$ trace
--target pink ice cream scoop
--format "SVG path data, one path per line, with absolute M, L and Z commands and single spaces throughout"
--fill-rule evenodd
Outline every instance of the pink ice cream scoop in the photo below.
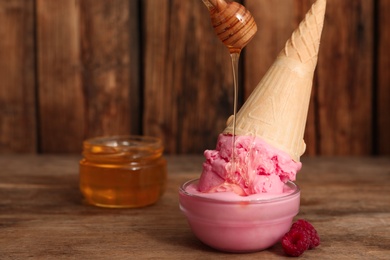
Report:
M 217 145 L 215 150 L 206 150 L 204 153 L 206 160 L 203 165 L 203 170 L 198 187 L 199 191 L 204 192 L 221 192 L 232 191 L 242 196 L 260 193 L 265 193 L 278 194 L 283 193 L 283 186 L 288 180 L 294 181 L 297 173 L 301 168 L 301 162 L 294 162 L 288 154 L 268 144 L 259 137 L 251 136 L 236 136 L 235 141 L 235 165 L 232 164 L 232 143 L 233 139 L 231 135 L 224 134 L 220 134 L 218 140 Z

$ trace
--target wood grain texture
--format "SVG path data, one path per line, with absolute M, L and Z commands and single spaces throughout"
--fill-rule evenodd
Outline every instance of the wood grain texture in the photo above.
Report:
M 390 155 L 390 81 L 390 52 L 389 48 L 390 40 L 390 1 L 386 0 L 379 0 L 377 9 L 378 13 L 377 18 L 378 41 L 377 46 L 377 88 L 376 95 L 377 93 L 376 101 L 377 99 L 376 108 L 377 115 L 376 135 L 375 142 L 376 140 L 377 153 Z
M 318 87 L 316 101 L 318 106 L 316 114 L 319 120 L 318 125 L 319 153 L 325 155 L 351 155 L 370 154 L 372 150 L 372 116 L 373 46 L 373 25 L 372 21 L 373 1 L 350 1 L 328 0 L 322 43 L 320 48 L 321 56 L 318 63 L 317 76 Z
M 140 64 L 139 60 L 140 54 L 139 40 L 140 34 L 138 22 L 139 14 L 138 1 L 117 0 L 113 1 L 97 0 L 80 1 L 81 11 L 80 17 L 81 31 L 81 56 L 83 67 L 83 86 L 86 103 L 86 136 L 140 134 Z
M 83 74 L 83 68 L 81 62 L 80 29 L 80 8 L 77 1 L 59 0 L 61 1 L 37 0 L 37 44 L 38 66 L 39 100 L 40 138 L 40 148 L 41 152 L 71 152 L 78 151 L 84 138 L 84 133 L 86 129 L 85 114 L 86 101 L 84 95 L 82 82 Z
M 209 16 L 207 9 L 201 1 L 158 1 L 150 0 L 145 2 L 145 19 L 144 27 L 145 31 L 144 46 L 145 50 L 144 65 L 145 78 L 144 85 L 144 107 L 143 124 L 144 134 L 158 136 L 164 138 L 167 153 L 186 153 L 202 152 L 205 148 L 215 148 L 217 136 L 224 129 L 226 121 L 233 110 L 233 84 L 229 52 L 213 33 Z
M 80 152 L 82 140 L 97 135 L 140 134 L 159 136 L 164 140 L 167 153 L 199 153 L 215 147 L 218 134 L 224 129 L 226 120 L 233 112 L 233 85 L 229 52 L 214 34 L 207 9 L 200 0 L 133 0 L 96 0 L 39 0 L 31 1 L 14 0 L 0 2 L 0 111 L 0 153 L 24 152 L 39 153 L 64 152 Z M 327 0 L 327 10 L 304 139 L 307 145 L 306 155 L 357 155 L 390 154 L 390 105 L 389 41 L 389 20 L 390 8 L 387 0 Z M 240 58 L 240 72 L 239 107 L 258 83 L 306 12 L 315 0 L 240 0 L 252 14 L 259 27 L 255 37 L 245 48 Z
M 249 254 L 226 254 L 207 247 L 194 236 L 179 208 L 178 197 L 178 187 L 188 180 L 199 177 L 203 156 L 177 156 L 167 157 L 169 174 L 166 192 L 156 204 L 149 207 L 134 209 L 107 209 L 94 207 L 84 204 L 79 190 L 77 168 L 79 156 L 7 156 L 0 157 L 0 193 L 2 197 L 0 204 L 1 209 L 0 222 L 0 254 L 2 259 L 194 259 L 290 259 L 285 256 L 279 243 L 266 250 Z M 318 231 L 321 239 L 321 245 L 315 249 L 306 251 L 299 259 L 388 259 L 390 252 L 390 196 L 383 196 L 390 193 L 390 158 L 345 157 L 341 158 L 302 158 L 303 166 L 297 181 L 301 189 L 301 202 L 300 211 L 296 219 L 301 218 L 309 220 Z
M 17 152 L 37 152 L 37 134 L 36 111 L 35 106 L 36 102 L 35 95 L 35 71 L 34 67 L 35 63 L 34 44 L 34 6 L 32 1 L 14 0 L 16 1 L 0 1 L 0 8 L 0 91 L 0 153 Z
M 138 2 L 117 0 L 112 2 L 102 1 L 54 1 L 37 0 L 38 38 L 39 86 L 41 145 L 41 152 L 80 152 L 81 144 L 85 138 L 104 135 L 140 134 L 140 80 L 138 14 Z

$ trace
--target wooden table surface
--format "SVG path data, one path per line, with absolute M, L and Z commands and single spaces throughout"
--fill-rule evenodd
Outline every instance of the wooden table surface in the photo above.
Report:
M 84 204 L 78 188 L 78 156 L 1 155 L 0 163 L 0 259 L 24 259 L 28 258 L 45 259 L 222 259 L 279 259 L 285 257 L 280 244 L 261 252 L 246 254 L 229 254 L 216 251 L 204 245 L 193 236 L 178 206 L 178 188 L 183 182 L 199 176 L 203 160 L 203 156 L 177 156 L 167 157 L 169 174 L 167 191 L 157 204 L 141 209 L 105 209 Z M 322 241 L 318 248 L 305 252 L 301 259 L 390 259 L 390 158 L 363 158 L 303 158 L 303 168 L 299 174 L 297 182 L 302 189 L 300 214 L 296 218 L 306 218 L 317 228 Z

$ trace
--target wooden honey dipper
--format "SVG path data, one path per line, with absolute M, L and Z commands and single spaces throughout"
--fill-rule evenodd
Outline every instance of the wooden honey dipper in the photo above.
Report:
M 257 31 L 257 26 L 250 12 L 243 6 L 235 2 L 227 2 L 224 0 L 202 0 L 209 10 L 212 24 L 215 32 L 218 37 L 224 44 L 228 48 L 230 53 L 240 53 L 241 51 L 253 37 Z

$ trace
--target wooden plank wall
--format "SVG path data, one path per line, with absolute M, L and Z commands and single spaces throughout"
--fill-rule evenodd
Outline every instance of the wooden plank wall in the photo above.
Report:
M 83 139 L 96 136 L 122 134 L 141 134 L 158 136 L 164 139 L 167 153 L 199 153 L 206 149 L 214 148 L 216 139 L 232 110 L 232 76 L 228 52 L 213 34 L 207 10 L 201 0 L 55 0 L 0 0 L 0 153 L 24 152 L 33 153 L 79 153 Z M 305 137 L 308 155 L 390 155 L 390 55 L 389 51 L 390 37 L 390 0 L 328 0 L 327 13 L 313 89 Z M 244 3 L 254 16 L 259 28 L 258 33 L 242 54 L 240 60 L 240 84 L 239 97 L 241 105 L 268 68 L 314 0 L 245 0 Z

